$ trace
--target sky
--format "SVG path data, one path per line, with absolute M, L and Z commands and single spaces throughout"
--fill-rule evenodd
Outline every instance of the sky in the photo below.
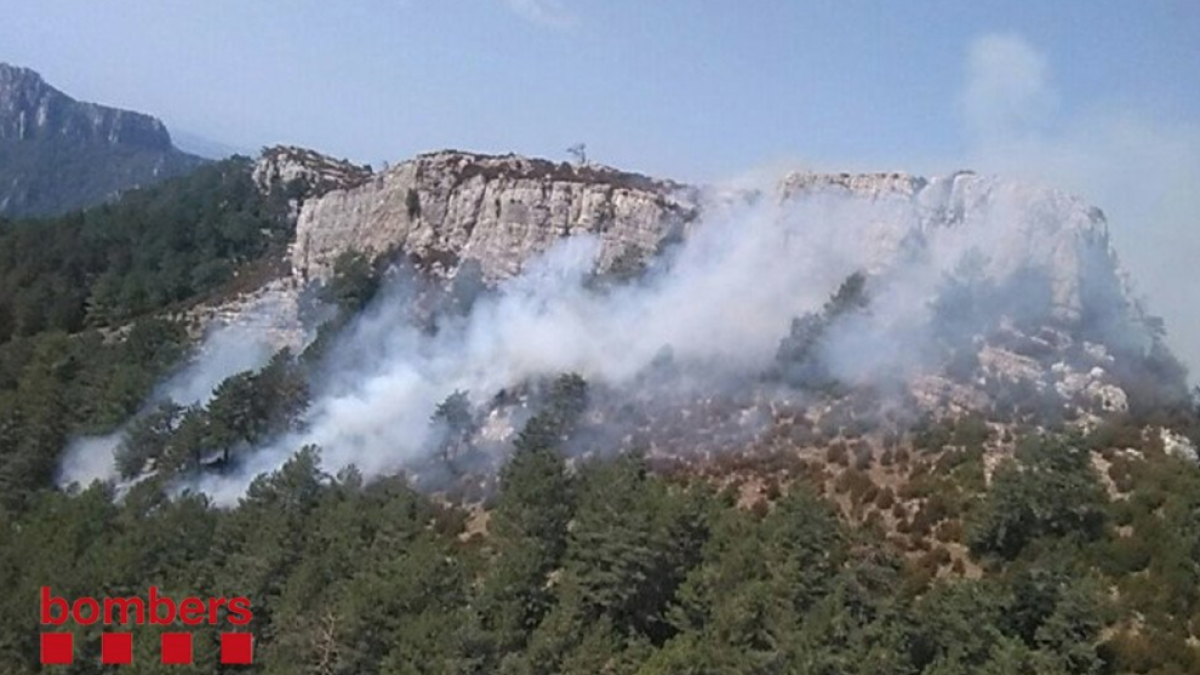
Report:
M 1108 212 L 1117 248 L 1154 311 L 1165 316 L 1176 349 L 1200 370 L 1200 311 L 1196 311 L 1195 261 L 1200 259 L 1200 11 L 1197 0 L 1012 2 L 988 1 L 863 2 L 852 0 L 725 2 L 710 0 L 296 0 L 281 4 L 240 0 L 42 0 L 8 6 L 0 30 L 0 61 L 31 67 L 73 97 L 154 113 L 175 130 L 248 151 L 279 143 L 298 144 L 379 167 L 425 151 L 449 148 L 567 158 L 566 147 L 586 142 L 591 160 L 686 181 L 713 181 L 753 171 L 792 165 L 831 170 L 901 170 L 926 173 L 968 168 L 1047 181 L 1083 195 Z

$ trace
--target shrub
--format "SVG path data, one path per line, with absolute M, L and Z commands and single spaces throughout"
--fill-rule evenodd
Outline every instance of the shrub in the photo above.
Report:
M 827 449 L 826 454 L 826 460 L 831 464 L 837 464 L 845 467 L 849 467 L 849 458 L 846 446 L 840 442 L 832 443 Z

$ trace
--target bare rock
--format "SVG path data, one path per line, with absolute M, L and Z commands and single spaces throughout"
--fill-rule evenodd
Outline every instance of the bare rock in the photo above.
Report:
M 934 253 L 975 244 L 983 255 L 984 276 L 1000 281 L 1017 272 L 1032 270 L 1045 274 L 1050 284 L 1054 313 L 1064 321 L 1077 321 L 1086 314 L 1089 306 L 1115 301 L 1129 305 L 1128 281 L 1112 248 L 1104 213 L 1076 197 L 1052 188 L 964 172 L 929 179 L 900 173 L 820 174 L 802 172 L 786 175 L 779 188 L 784 200 L 826 195 L 867 201 L 884 208 L 874 212 L 886 214 L 885 219 L 866 225 L 864 245 L 880 249 L 880 258 L 894 257 L 915 241 Z
M 688 191 L 676 184 L 603 167 L 560 164 L 510 155 L 499 157 L 448 151 L 424 155 L 397 165 L 357 187 L 335 191 L 305 204 L 300 214 L 292 257 L 295 272 L 303 279 L 327 277 L 337 256 L 351 249 L 377 255 L 400 250 L 429 267 L 449 272 L 465 259 L 478 260 L 488 280 L 515 275 L 529 258 L 549 248 L 557 239 L 586 231 L 601 239 L 600 265 L 602 269 L 629 247 L 648 255 L 666 235 L 694 217 L 696 208 Z
M 291 146 L 278 146 L 266 150 L 256 163 L 252 175 L 254 182 L 262 192 L 268 193 L 276 189 L 283 189 L 295 197 L 310 197 L 319 196 L 336 189 L 347 189 L 366 183 L 372 175 L 370 168 L 356 165 L 348 161 L 335 159 L 310 150 Z
M 1159 431 L 1164 451 L 1169 454 L 1186 460 L 1193 463 L 1200 463 L 1200 454 L 1194 445 L 1188 438 L 1164 428 Z

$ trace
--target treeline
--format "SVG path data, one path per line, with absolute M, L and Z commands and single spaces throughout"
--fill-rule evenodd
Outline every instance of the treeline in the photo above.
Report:
M 235 510 L 214 509 L 198 494 L 169 499 L 151 482 L 140 483 L 121 500 L 99 485 L 75 494 L 43 493 L 24 510 L 0 510 L 0 658 L 12 672 L 36 672 L 37 587 L 50 584 L 58 595 L 135 594 L 154 584 L 171 596 L 248 596 L 253 601 L 258 651 L 252 673 L 639 674 L 732 673 L 1189 673 L 1200 667 L 1191 636 L 1200 624 L 1200 470 L 1149 447 L 1141 459 L 1109 452 L 1108 491 L 1083 438 L 1030 436 L 994 472 L 990 486 L 972 484 L 960 540 L 971 551 L 972 570 L 935 575 L 872 526 L 850 526 L 820 485 L 799 477 L 762 508 L 741 508 L 734 490 L 717 490 L 710 481 L 660 475 L 637 453 L 571 467 L 561 451 L 587 404 L 587 385 L 577 376 L 563 376 L 519 436 L 488 510 L 450 505 L 412 490 L 400 476 L 367 483 L 351 468 L 331 477 L 320 470 L 318 449 L 306 448 L 277 472 L 258 478 Z M 99 672 L 97 627 L 75 628 L 82 653 L 73 673 Z M 198 629 L 196 672 L 219 673 L 216 629 Z M 157 627 L 142 627 L 135 638 L 135 663 L 154 673 Z
M 264 196 L 251 179 L 251 160 L 235 158 L 201 167 L 189 175 L 125 194 L 120 201 L 50 219 L 0 222 L 0 342 L 56 329 L 74 334 L 86 327 L 116 325 L 212 290 L 229 280 L 240 265 L 263 256 L 273 245 L 280 247 L 288 240 L 285 195 Z
M 239 373 L 227 378 L 215 388 L 207 404 L 184 407 L 168 400 L 133 420 L 115 456 L 118 471 L 123 478 L 131 479 L 153 471 L 153 483 L 165 486 L 176 478 L 202 470 L 223 470 L 239 458 L 234 456 L 235 451 L 245 451 L 296 427 L 309 402 L 307 373 L 302 363 L 285 348 L 275 355 L 268 364 L 259 370 Z
M 59 331 L 43 333 L 31 338 L 18 338 L 0 346 L 0 503 L 14 509 L 35 499 L 36 494 L 51 487 L 64 448 L 74 435 L 107 433 L 135 413 L 160 379 L 180 360 L 187 347 L 187 336 L 178 324 L 154 319 L 143 319 L 133 324 L 119 339 L 111 339 L 95 329 L 71 336 Z
M 251 179 L 252 162 L 244 157 L 205 165 L 188 175 L 125 194 L 116 202 L 50 219 L 13 221 L 0 220 L 0 500 L 10 506 L 24 502 L 51 484 L 63 449 L 73 436 L 108 432 L 137 412 L 155 385 L 185 355 L 190 341 L 181 327 L 160 318 L 163 310 L 221 288 L 237 274 L 284 245 L 288 238 L 287 199 L 300 196 L 289 188 L 264 196 Z
M 166 403 L 135 418 L 117 458 L 122 474 L 144 478 L 120 497 L 102 485 L 65 492 L 49 490 L 61 450 L 73 434 L 107 431 L 136 412 L 155 383 L 187 348 L 179 326 L 143 317 L 119 329 L 100 330 L 218 287 L 236 267 L 266 254 L 285 234 L 275 198 L 256 196 L 245 161 L 234 159 L 98 210 L 50 221 L 0 225 L 0 309 L 13 317 L 0 339 L 0 665 L 5 673 L 37 672 L 37 588 L 49 584 L 60 597 L 137 595 L 153 584 L 171 596 L 249 596 L 259 652 L 249 673 L 631 674 L 906 673 L 1200 673 L 1200 469 L 1166 453 L 1138 423 L 1112 417 L 1087 436 L 1025 434 L 1012 457 L 985 467 L 985 443 L 993 432 L 983 417 L 921 422 L 910 434 L 892 436 L 878 459 L 865 442 L 848 447 L 829 434 L 827 471 L 794 471 L 750 507 L 736 490 L 687 470 L 660 474 L 637 452 L 606 461 L 570 462 L 563 452 L 588 406 L 589 385 L 577 375 L 562 375 L 538 393 L 539 409 L 523 428 L 485 506 L 465 506 L 415 491 L 401 475 L 366 483 L 356 470 L 322 473 L 318 448 L 305 448 L 277 472 L 258 478 L 236 508 L 219 510 L 198 494 L 167 496 L 182 474 L 224 470 L 256 446 L 295 427 L 308 403 L 310 370 L 379 288 L 378 268 L 352 255 L 339 260 L 326 298 L 342 310 L 302 356 L 281 352 L 266 367 L 227 378 L 206 405 L 186 408 Z M 852 275 L 820 312 L 798 320 L 781 344 L 770 376 L 789 385 L 837 394 L 839 387 L 817 358 L 831 322 L 867 308 L 867 277 Z M 446 432 L 432 462 L 461 460 L 475 421 L 467 392 L 455 392 L 438 407 L 431 422 Z M 77 673 L 99 672 L 99 627 L 77 628 Z M 135 664 L 143 672 L 158 672 L 155 631 L 185 628 L 141 627 L 135 639 Z M 216 628 L 198 629 L 196 673 L 218 673 Z M 875 464 L 912 463 L 904 485 L 875 485 L 869 477 Z M 821 423 L 837 423 L 834 407 Z

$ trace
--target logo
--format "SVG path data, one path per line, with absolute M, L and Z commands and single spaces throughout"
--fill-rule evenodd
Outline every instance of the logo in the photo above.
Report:
M 132 663 L 134 634 L 129 630 L 129 626 L 230 626 L 237 629 L 248 626 L 253 617 L 250 600 L 244 597 L 225 598 L 221 597 L 208 598 L 186 597 L 177 601 L 162 594 L 157 587 L 151 586 L 146 597 L 79 597 L 72 602 L 65 598 L 55 596 L 49 586 L 40 589 L 40 621 L 43 626 L 64 627 L 69 623 L 81 626 L 103 625 L 105 629 L 101 636 L 101 664 L 124 665 Z M 74 663 L 74 633 L 67 631 L 42 631 L 40 638 L 40 660 L 43 665 L 64 665 Z M 252 664 L 253 638 L 250 632 L 231 630 L 220 634 L 220 663 L 232 665 Z M 159 638 L 159 653 L 162 664 L 191 664 L 194 658 L 192 632 L 162 632 Z

